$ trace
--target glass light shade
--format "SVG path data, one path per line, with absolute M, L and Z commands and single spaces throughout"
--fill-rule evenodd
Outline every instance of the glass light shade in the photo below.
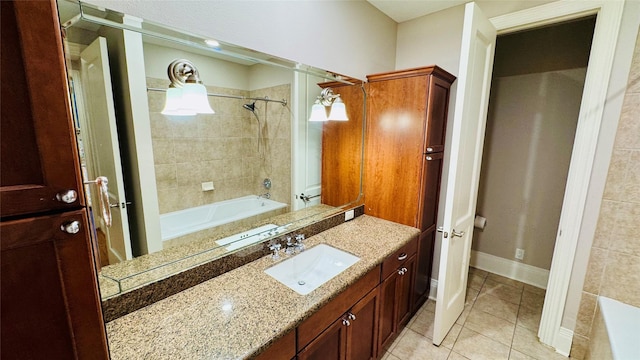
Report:
M 331 107 L 330 113 L 328 119 L 328 120 L 333 121 L 348 121 L 348 118 L 346 113 L 346 109 L 345 105 L 339 97 L 334 100 L 334 101 Z
M 196 112 L 191 110 L 185 109 L 182 106 L 182 98 L 183 92 L 181 88 L 169 87 L 166 93 L 165 105 L 160 114 L 167 115 L 190 116 L 196 115 Z
M 206 88 L 202 84 L 192 83 L 188 83 L 183 86 L 182 91 L 182 108 L 201 114 L 212 114 L 216 113 L 211 109 L 208 100 Z
M 327 121 L 327 119 L 326 110 L 324 106 L 319 103 L 319 101 L 315 101 L 317 102 L 312 106 L 311 113 L 311 115 L 309 119 L 309 121 L 314 122 L 320 122 Z

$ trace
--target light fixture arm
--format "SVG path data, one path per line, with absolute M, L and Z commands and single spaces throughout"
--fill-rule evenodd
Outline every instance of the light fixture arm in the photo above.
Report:
M 167 70 L 169 78 L 171 82 L 171 87 L 181 88 L 187 83 L 192 83 L 203 84 L 199 77 L 199 73 L 197 69 L 193 63 L 188 60 L 184 59 L 176 59 L 170 63 Z
M 322 105 L 327 106 L 331 106 L 334 100 L 340 97 L 339 93 L 336 95 L 331 88 L 324 88 L 318 97 L 318 100 Z

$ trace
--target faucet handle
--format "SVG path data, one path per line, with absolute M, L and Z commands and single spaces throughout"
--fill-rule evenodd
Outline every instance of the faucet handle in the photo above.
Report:
M 276 260 L 280 258 L 279 251 L 281 248 L 281 244 L 277 243 L 275 243 L 269 246 L 269 250 L 273 251 L 272 258 L 274 260 Z
M 305 250 L 305 246 L 303 242 L 305 238 L 304 234 L 299 234 L 295 236 L 296 242 L 295 246 L 299 253 Z

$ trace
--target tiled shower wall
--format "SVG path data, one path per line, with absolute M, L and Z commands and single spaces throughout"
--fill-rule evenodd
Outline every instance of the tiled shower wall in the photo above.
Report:
M 291 116 L 290 107 L 273 102 L 267 104 L 261 100 L 256 103 L 256 110 L 259 120 L 241 105 L 252 101 L 231 98 L 209 97 L 210 103 L 216 114 L 202 114 L 192 117 L 169 117 L 159 114 L 163 107 L 165 94 L 161 92 L 148 92 L 153 151 L 157 185 L 159 209 L 161 214 L 248 195 L 258 195 L 266 192 L 262 184 L 264 178 L 268 177 L 272 179 L 271 199 L 285 203 L 290 203 L 291 179 Z M 206 87 L 210 93 L 250 97 L 268 97 L 275 100 L 285 99 L 289 105 L 291 89 L 290 84 L 252 91 L 248 91 L 215 87 Z M 169 85 L 166 80 L 147 78 L 147 87 L 165 88 Z M 214 183 L 215 191 L 202 191 L 201 184 L 210 181 Z M 259 146 L 258 130 L 260 126 L 261 136 Z
M 640 308 L 640 87 L 640 32 L 635 47 L 633 60 L 616 137 L 595 235 L 592 247 L 575 330 L 574 343 L 572 350 L 572 357 L 581 358 L 589 344 L 589 335 L 594 319 L 597 296 L 602 295 Z

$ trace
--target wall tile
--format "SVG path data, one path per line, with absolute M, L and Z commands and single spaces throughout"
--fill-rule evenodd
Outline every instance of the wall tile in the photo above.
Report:
M 584 336 L 589 336 L 590 331 L 592 324 L 596 306 L 597 296 L 589 293 L 583 292 L 581 301 L 576 322 L 576 328 L 574 329 L 574 333 Z
M 600 294 L 640 308 L 640 257 L 615 252 L 611 251 L 608 258 L 601 288 Z
M 157 188 L 158 190 L 169 189 L 175 188 L 177 186 L 176 167 L 174 164 L 161 164 L 155 165 L 155 169 Z
M 628 203 L 619 203 L 617 207 L 615 228 L 612 236 L 610 249 L 619 252 L 631 255 L 640 256 L 640 220 L 640 203 Z
M 630 161 L 628 165 L 623 191 L 627 199 L 626 201 L 640 203 L 640 150 L 636 150 L 631 153 L 630 157 Z M 640 114 L 640 108 L 638 108 L 636 112 L 636 117 L 640 123 L 640 118 L 637 114 Z M 636 135 L 636 137 L 640 143 L 640 129 Z
M 585 278 L 585 283 L 583 289 L 583 291 L 594 294 L 598 293 L 600 289 L 601 280 L 603 275 L 604 269 L 606 263 L 606 259 L 608 251 L 604 249 L 593 247 L 591 251 L 589 262 Z
M 618 203 L 608 200 L 603 200 L 596 229 L 592 246 L 604 249 L 608 249 L 610 245 L 610 238 L 615 226 L 615 217 L 616 213 L 615 208 Z
M 624 103 L 616 137 L 615 146 L 616 148 L 629 149 L 640 149 L 640 128 L 640 118 L 638 115 L 638 111 L 640 111 L 640 93 L 627 93 L 624 99 Z M 635 80 L 640 84 L 640 76 Z
M 613 200 L 624 201 L 625 197 L 623 192 L 623 188 L 627 171 L 627 166 L 630 159 L 631 152 L 627 150 L 614 149 L 610 164 L 603 197 L 604 199 Z

